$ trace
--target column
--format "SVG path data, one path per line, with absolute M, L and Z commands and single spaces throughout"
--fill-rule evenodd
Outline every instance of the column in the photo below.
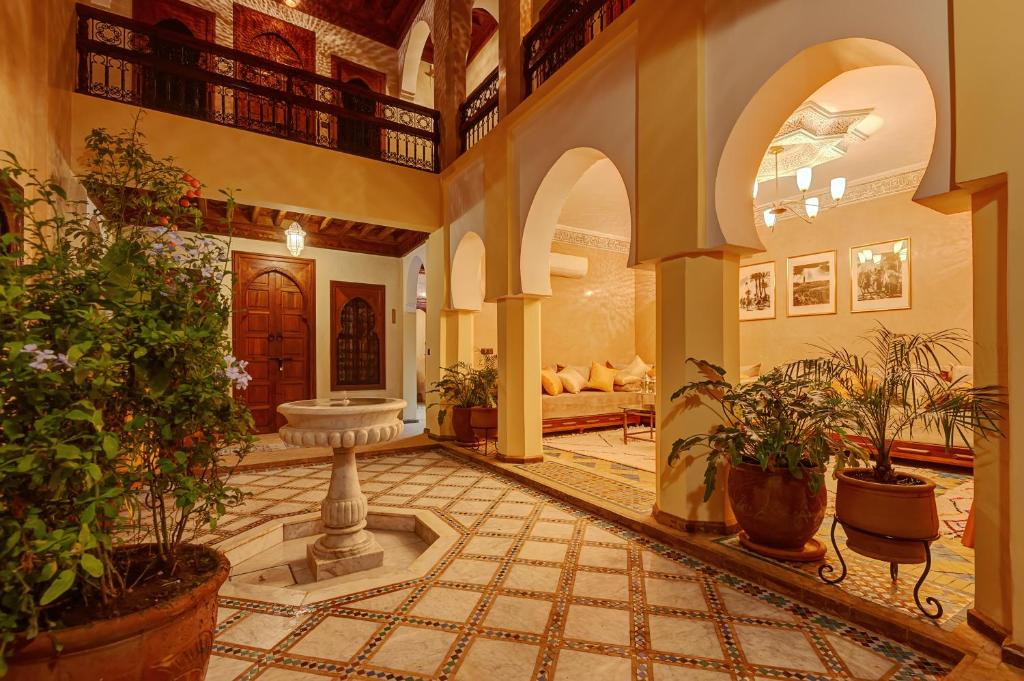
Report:
M 504 119 L 525 97 L 525 86 L 523 74 L 523 61 L 522 40 L 533 24 L 529 2 L 499 1 L 499 116 Z
M 736 526 L 725 492 L 727 477 L 720 474 L 715 493 L 708 502 L 704 502 L 704 474 L 706 459 L 697 453 L 685 455 L 670 469 L 667 462 L 674 440 L 707 430 L 717 419 L 708 409 L 683 411 L 669 398 L 674 391 L 697 376 L 695 369 L 684 362 L 689 356 L 707 360 L 726 369 L 727 377 L 737 378 L 739 362 L 738 279 L 738 255 L 710 253 L 663 261 L 657 265 L 657 398 L 656 402 L 657 496 L 654 516 L 664 524 L 689 531 L 723 532 Z
M 498 396 L 498 460 L 514 463 L 530 463 L 543 461 L 540 369 L 541 365 L 541 300 L 536 298 L 506 297 L 498 300 L 497 305 L 499 387 Z
M 434 56 L 435 88 L 434 107 L 441 113 L 441 165 L 445 168 L 459 156 L 461 148 L 460 133 L 460 107 L 466 96 L 466 57 L 468 53 L 472 23 L 471 18 L 472 0 L 436 0 L 435 5 L 433 40 L 434 44 Z

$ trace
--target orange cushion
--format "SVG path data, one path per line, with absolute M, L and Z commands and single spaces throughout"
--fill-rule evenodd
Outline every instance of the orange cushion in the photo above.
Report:
M 594 361 L 591 367 L 590 378 L 585 387 L 587 389 L 605 392 L 614 392 L 614 380 L 618 370 L 604 366 Z
M 561 379 L 557 376 L 555 372 L 550 369 L 543 369 L 541 372 L 541 378 L 542 388 L 545 393 L 549 395 L 557 395 L 563 392 L 563 385 Z

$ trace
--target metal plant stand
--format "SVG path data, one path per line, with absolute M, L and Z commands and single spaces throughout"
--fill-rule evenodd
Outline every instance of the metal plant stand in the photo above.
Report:
M 854 528 L 859 532 L 891 541 L 922 544 L 925 555 L 925 568 L 916 583 L 913 592 L 916 605 L 925 616 L 931 619 L 939 619 L 943 613 L 943 607 L 936 597 L 928 596 L 923 601 L 934 608 L 934 612 L 930 612 L 922 602 L 920 596 L 920 590 L 931 569 L 931 558 L 930 545 L 938 536 L 922 540 L 912 540 L 875 533 L 858 528 Z M 841 566 L 840 574 L 836 577 L 830 577 L 835 570 L 832 565 L 826 562 L 819 566 L 818 573 L 823 582 L 832 585 L 838 584 L 844 580 L 848 573 L 848 568 L 836 540 L 836 528 L 839 523 L 838 518 L 833 518 L 830 534 L 831 542 Z M 899 564 L 895 562 L 890 562 L 890 575 L 893 582 L 898 580 Z

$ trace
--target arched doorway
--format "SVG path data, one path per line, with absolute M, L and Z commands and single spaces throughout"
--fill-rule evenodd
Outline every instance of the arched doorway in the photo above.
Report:
M 426 335 L 427 289 L 425 260 L 426 252 L 425 247 L 421 247 L 405 258 L 403 302 L 404 317 L 403 338 L 403 398 L 407 402 L 403 418 L 407 425 L 406 434 L 419 432 L 425 426 L 425 411 L 426 393 L 429 389 L 426 377 Z
M 434 98 L 433 85 L 433 68 L 432 63 L 424 60 L 424 55 L 430 39 L 431 31 L 429 24 L 425 21 L 419 20 L 410 31 L 402 69 L 401 92 L 403 98 L 425 106 L 432 107 Z M 428 58 L 432 53 L 432 49 L 427 54 Z

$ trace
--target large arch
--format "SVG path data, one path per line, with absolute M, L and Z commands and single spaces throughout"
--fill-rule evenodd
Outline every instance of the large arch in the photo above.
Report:
M 414 97 L 416 93 L 421 57 L 427 41 L 431 33 L 431 28 L 425 20 L 420 20 L 410 30 L 403 61 L 400 86 L 402 95 L 410 99 Z
M 409 258 L 406 268 L 405 283 L 404 305 L 406 312 L 414 312 L 417 308 L 417 304 L 418 292 L 417 288 L 420 270 L 425 266 L 424 259 L 415 251 Z
M 560 215 L 571 192 L 586 172 L 601 160 L 611 160 L 602 151 L 589 147 L 578 147 L 567 151 L 557 160 L 544 177 L 533 198 L 523 230 L 520 252 L 520 275 L 523 293 L 531 295 L 550 295 L 550 251 Z M 621 169 L 612 161 L 628 197 L 628 191 Z M 633 210 L 630 204 L 631 223 Z
M 724 245 L 756 250 L 762 249 L 762 244 L 757 234 L 750 204 L 750 188 L 766 149 L 789 116 L 818 89 L 841 74 L 857 69 L 874 66 L 895 65 L 921 69 L 907 54 L 889 44 L 867 38 L 847 38 L 819 44 L 804 50 L 787 62 L 762 85 L 743 109 L 728 137 L 719 160 L 714 186 L 714 212 L 720 232 L 720 243 L 714 243 L 715 237 L 709 233 L 708 247 Z

